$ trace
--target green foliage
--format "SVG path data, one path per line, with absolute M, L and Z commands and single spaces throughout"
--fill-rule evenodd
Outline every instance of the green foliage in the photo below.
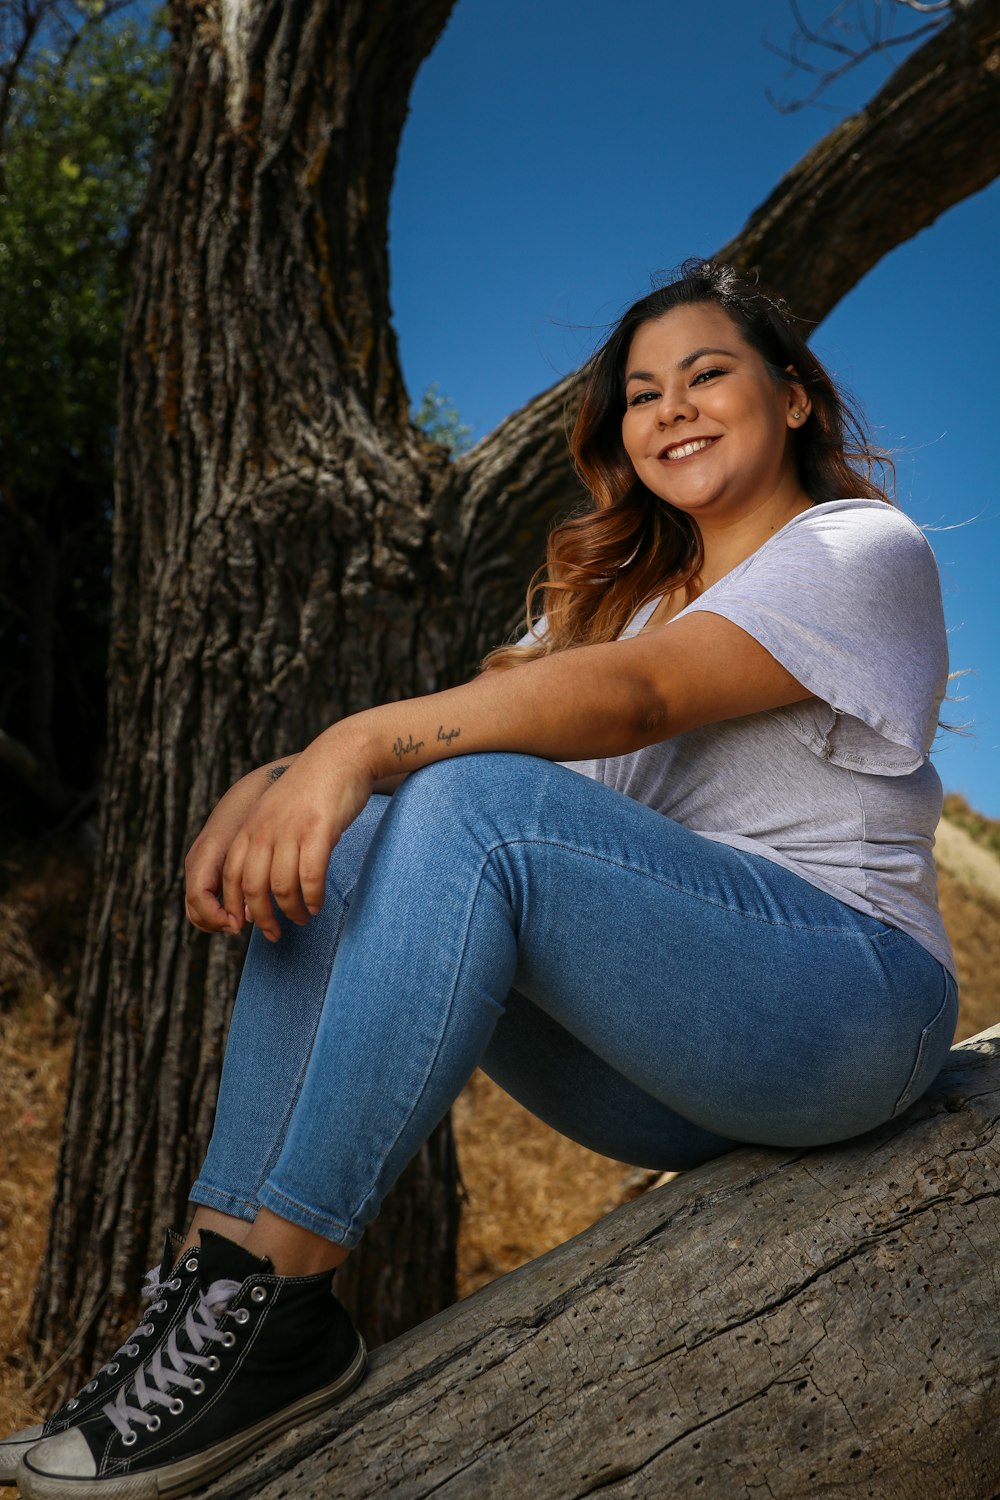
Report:
M 112 436 L 117 363 L 127 292 L 127 246 L 130 221 L 141 199 L 155 123 L 162 108 L 166 85 L 165 53 L 158 31 L 127 24 L 98 26 L 86 33 L 65 63 L 43 52 L 19 79 L 0 169 L 0 332 L 4 362 L 3 405 L 0 414 L 0 473 L 16 497 L 49 491 L 70 456 L 92 455 L 98 431 L 106 452 Z
M 157 21 L 101 20 L 97 12 L 62 55 L 38 48 L 18 73 L 0 154 L 0 650 L 5 664 L 0 685 L 0 725 L 29 745 L 44 765 L 74 787 L 86 786 L 94 775 L 103 729 L 117 369 L 127 300 L 131 224 L 143 194 L 157 121 L 169 87 L 166 38 Z
M 460 415 L 448 397 L 440 394 L 436 381 L 425 390 L 420 407 L 413 412 L 413 423 L 427 435 L 431 441 L 445 448 L 454 457 L 468 451 L 472 444 L 472 428 L 461 422 Z

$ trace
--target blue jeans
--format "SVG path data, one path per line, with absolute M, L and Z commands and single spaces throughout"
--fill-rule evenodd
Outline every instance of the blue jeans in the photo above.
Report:
M 519 755 L 479 754 L 439 763 L 411 775 L 391 800 L 375 796 L 332 854 L 324 908 L 304 929 L 285 922 L 278 943 L 252 938 L 229 1036 L 213 1140 L 191 1199 L 250 1220 L 260 1205 L 341 1245 L 356 1245 L 392 1183 L 448 1109 L 478 1064 L 541 1119 L 593 1150 L 663 1171 L 693 1166 L 744 1142 L 805 1147 L 850 1137 L 889 1120 L 929 1086 L 945 1059 L 957 1021 L 956 985 L 940 964 L 909 936 L 842 903 L 765 858 L 707 840 L 646 807 L 556 764 Z

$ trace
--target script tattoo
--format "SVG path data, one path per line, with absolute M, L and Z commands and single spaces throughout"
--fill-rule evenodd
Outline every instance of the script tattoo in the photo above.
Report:
M 421 739 L 414 741 L 411 733 L 405 743 L 401 737 L 397 737 L 392 747 L 392 752 L 396 759 L 400 761 L 407 755 L 416 754 L 423 748 L 424 743 Z
M 271 768 L 267 775 L 270 782 L 275 782 L 289 769 L 288 765 L 279 765 Z
M 438 729 L 436 737 L 437 741 L 445 743 L 449 748 L 453 739 L 460 736 L 460 729 L 456 727 L 446 732 L 442 724 Z

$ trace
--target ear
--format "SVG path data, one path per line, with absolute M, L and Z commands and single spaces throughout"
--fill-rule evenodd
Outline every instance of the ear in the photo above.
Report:
M 800 429 L 808 419 L 811 412 L 812 402 L 805 387 L 799 379 L 795 366 L 789 365 L 785 372 L 791 377 L 786 384 L 786 420 L 789 427 L 794 430 Z

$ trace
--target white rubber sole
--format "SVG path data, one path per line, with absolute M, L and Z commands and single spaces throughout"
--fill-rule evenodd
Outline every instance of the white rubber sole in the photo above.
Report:
M 350 1365 L 333 1383 L 309 1394 L 258 1423 L 209 1449 L 185 1459 L 140 1473 L 87 1478 L 64 1477 L 42 1473 L 29 1467 L 30 1450 L 21 1461 L 15 1479 L 25 1500 L 89 1500 L 98 1497 L 108 1500 L 175 1500 L 222 1474 L 306 1417 L 325 1408 L 360 1382 L 367 1368 L 367 1352 L 360 1337 L 358 1349 Z

